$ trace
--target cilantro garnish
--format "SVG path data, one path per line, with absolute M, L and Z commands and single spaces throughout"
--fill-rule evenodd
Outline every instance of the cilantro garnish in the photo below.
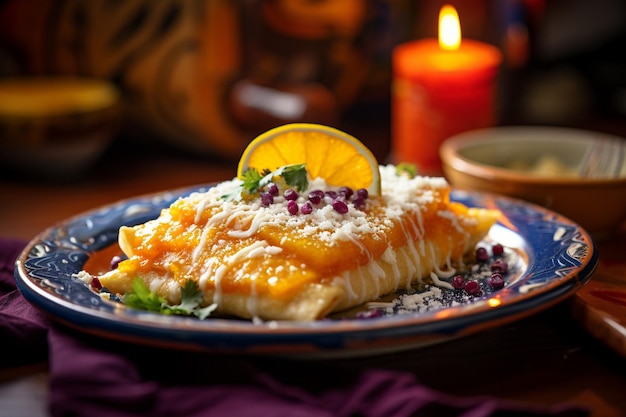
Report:
M 256 193 L 271 183 L 282 180 L 286 185 L 296 188 L 298 192 L 302 192 L 306 190 L 308 186 L 308 179 L 305 164 L 294 164 L 281 167 L 272 172 L 267 169 L 260 172 L 255 168 L 250 168 L 243 174 L 242 183 L 244 193 L 252 194 Z
M 418 170 L 416 165 L 409 163 L 400 163 L 396 165 L 396 174 L 399 176 L 403 174 L 405 174 L 412 178 L 416 177 L 418 174 Z
M 298 192 L 302 192 L 306 190 L 308 186 L 307 172 L 304 164 L 297 164 L 293 165 L 289 165 L 284 167 L 281 174 L 287 184 L 296 188 Z
M 207 318 L 217 306 L 216 303 L 206 307 L 199 307 L 203 296 L 196 281 L 188 280 L 181 289 L 181 303 L 177 305 L 169 305 L 165 299 L 150 291 L 141 278 L 135 278 L 132 283 L 132 291 L 127 292 L 122 299 L 123 303 L 128 306 L 137 309 L 155 312 L 167 315 L 193 315 L 201 319 Z
M 262 175 L 256 168 L 249 168 L 243 175 L 242 181 L 243 181 L 243 189 L 249 193 L 255 193 L 258 189 L 260 185 L 260 182 L 266 174 Z

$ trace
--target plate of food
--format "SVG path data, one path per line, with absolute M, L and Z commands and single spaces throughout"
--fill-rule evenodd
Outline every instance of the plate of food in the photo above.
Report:
M 298 124 L 275 128 L 252 141 L 240 160 L 237 177 L 220 183 L 194 186 L 131 198 L 85 212 L 50 227 L 31 240 L 16 262 L 16 283 L 26 299 L 61 322 L 85 332 L 140 343 L 214 352 L 299 357 L 333 357 L 384 353 L 423 346 L 470 334 L 536 313 L 572 295 L 589 280 L 598 263 L 596 246 L 586 231 L 572 221 L 550 210 L 508 197 L 452 189 L 443 178 L 419 177 L 408 164 L 379 166 L 366 148 L 355 138 L 326 126 Z

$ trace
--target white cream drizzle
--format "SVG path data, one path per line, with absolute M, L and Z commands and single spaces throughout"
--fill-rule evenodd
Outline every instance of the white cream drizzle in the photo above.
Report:
M 372 262 L 370 261 L 367 268 L 369 274 L 373 279 L 375 283 L 376 287 L 376 293 L 380 293 L 380 280 L 385 277 L 385 271 L 381 267 L 379 262 Z
M 436 259 L 435 248 L 432 242 L 428 242 L 428 249 L 432 260 Z M 438 265 L 435 263 L 433 263 L 433 267 L 434 273 L 435 273 L 439 276 L 445 275 Z M 449 258 L 449 254 L 446 259 L 448 260 Z
M 342 275 L 332 280 L 333 283 L 338 284 L 343 286 L 349 299 L 352 300 L 358 299 L 361 297 L 354 290 L 351 284 L 350 275 L 352 271 L 344 271 Z M 357 272 L 360 276 L 361 280 L 364 285 L 365 282 L 365 278 L 361 269 L 359 268 Z
M 207 226 L 213 226 L 226 219 L 230 217 L 232 212 L 229 210 L 225 209 L 224 211 L 216 213 L 216 214 L 211 217 L 207 223 Z
M 196 265 L 199 257 L 203 251 L 206 245 L 206 240 L 209 233 L 211 229 L 209 227 L 205 227 L 202 232 L 201 237 L 199 244 L 195 247 L 193 252 L 192 255 L 192 261 L 194 265 Z
M 266 211 L 258 211 L 251 215 L 252 221 L 249 228 L 244 230 L 232 230 L 228 232 L 228 236 L 235 238 L 244 238 L 249 237 L 255 234 L 258 230 L 261 225 L 271 219 L 271 213 Z M 249 213 L 245 213 L 249 215 Z
M 452 285 L 448 282 L 447 281 L 443 281 L 439 278 L 435 272 L 430 272 L 430 277 L 435 285 L 445 288 L 450 289 L 454 289 Z
M 394 288 L 398 288 L 400 284 L 400 272 L 398 267 L 397 260 L 395 252 L 390 245 L 385 251 L 381 257 L 381 260 L 385 262 L 391 266 L 393 274 L 394 282 Z
M 215 288 L 214 293 L 213 302 L 219 305 L 221 301 L 222 297 L 222 292 L 221 281 L 226 272 L 227 268 L 226 265 L 220 265 L 215 272 L 214 279 L 214 284 Z

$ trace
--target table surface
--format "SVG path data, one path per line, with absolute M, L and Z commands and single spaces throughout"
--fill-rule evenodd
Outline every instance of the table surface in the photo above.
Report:
M 589 285 L 577 295 L 557 305 L 518 321 L 459 339 L 396 354 L 344 360 L 343 365 L 358 367 L 380 367 L 413 371 L 421 382 L 435 389 L 458 395 L 487 395 L 540 404 L 574 403 L 589 406 L 593 416 L 626 416 L 626 356 L 624 324 L 626 320 L 626 291 L 613 311 L 606 312 L 593 303 L 594 288 Z M 74 181 L 32 180 L 0 172 L 0 235 L 28 240 L 55 222 L 90 209 L 129 197 L 190 185 L 229 179 L 235 175 L 236 163 L 186 153 L 161 144 L 126 144 L 120 138 L 86 175 Z M 626 261 L 616 267 L 615 262 L 602 263 L 603 253 L 608 253 L 619 259 L 626 249 L 626 227 L 614 239 L 600 243 L 600 267 L 590 284 L 599 285 L 613 277 L 626 282 Z M 384 144 L 368 144 L 380 155 L 384 150 Z M 617 325 L 608 329 L 605 325 L 614 319 L 618 315 Z M 623 285 L 615 291 L 624 291 Z

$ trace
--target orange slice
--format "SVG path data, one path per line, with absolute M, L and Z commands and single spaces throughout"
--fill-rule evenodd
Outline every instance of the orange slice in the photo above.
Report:
M 377 159 L 365 145 L 354 137 L 340 130 L 324 125 L 304 123 L 295 123 L 277 127 L 266 132 L 253 139 L 244 151 L 239 162 L 237 174 L 240 179 L 249 168 L 254 168 L 261 172 L 266 169 L 273 171 L 285 165 L 304 163 L 310 178 L 323 178 L 327 184 L 334 186 L 347 186 L 354 189 L 365 188 L 371 195 L 380 195 L 380 175 Z

